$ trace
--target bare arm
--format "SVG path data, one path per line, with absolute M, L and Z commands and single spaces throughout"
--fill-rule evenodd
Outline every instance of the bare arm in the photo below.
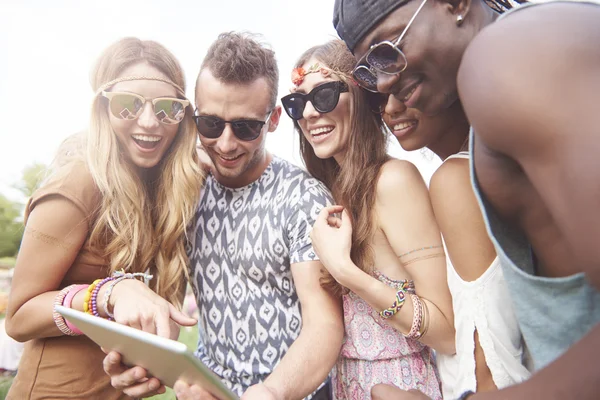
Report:
M 452 265 L 457 274 L 465 281 L 473 281 L 479 278 L 489 267 L 496 256 L 494 248 L 488 236 L 484 221 L 470 182 L 469 163 L 468 159 L 449 159 L 433 175 L 430 185 L 430 192 L 432 204 Z M 496 387 L 479 341 L 478 333 L 474 332 L 474 339 L 475 373 L 478 391 L 492 390 Z
M 87 222 L 82 212 L 71 202 L 62 197 L 54 196 L 39 203 L 29 216 L 16 263 L 7 310 L 6 321 L 7 333 L 16 340 L 25 341 L 37 338 L 63 335 L 53 321 L 53 302 L 61 282 L 74 261 L 85 240 L 88 230 Z M 83 294 L 81 291 L 72 302 L 75 309 L 83 310 Z
M 575 257 L 573 261 L 595 287 L 600 289 L 600 248 L 597 243 L 600 232 L 600 160 L 599 113 L 600 95 L 600 7 L 574 3 L 546 5 L 519 12 L 486 28 L 472 43 L 465 54 L 459 73 L 459 91 L 466 112 L 477 134 L 477 139 L 484 147 L 514 160 L 519 164 L 545 204 Z M 491 394 L 475 395 L 474 399 L 512 398 L 517 399 L 541 398 L 548 399 L 576 398 L 581 399 L 595 399 L 600 389 L 597 371 L 600 367 L 600 327 L 596 326 L 590 333 L 558 359 L 525 383 Z M 474 162 L 480 162 L 476 153 Z
M 314 391 L 327 377 L 338 357 L 344 333 L 341 301 L 322 288 L 319 282 L 322 266 L 319 261 L 309 261 L 292 264 L 291 268 L 295 287 L 300 301 L 302 313 L 302 328 L 300 334 L 283 358 L 264 383 L 275 394 L 277 399 L 302 399 Z
M 414 279 L 416 292 L 427 305 L 429 312 L 429 329 L 420 341 L 444 353 L 451 354 L 455 353 L 452 303 L 446 280 L 446 267 L 440 233 L 434 217 L 427 189 L 418 171 L 412 164 L 405 161 L 393 160 L 384 165 L 377 185 L 376 222 L 388 241 L 392 254 L 386 258 L 386 263 L 392 264 L 393 279 Z M 354 264 L 350 258 L 350 252 L 352 228 L 348 217 L 345 213 L 331 225 L 328 221 L 336 218 L 328 215 L 342 210 L 337 206 L 323 210 L 314 226 L 312 234 L 313 245 L 324 265 L 338 282 L 351 290 L 365 300 L 376 310 L 383 310 L 391 307 L 397 291 L 364 272 Z M 402 309 L 387 321 L 403 334 L 409 333 L 413 320 L 413 301 L 408 295 Z M 425 247 L 432 247 L 436 250 L 415 253 L 411 260 L 400 260 L 398 256 Z

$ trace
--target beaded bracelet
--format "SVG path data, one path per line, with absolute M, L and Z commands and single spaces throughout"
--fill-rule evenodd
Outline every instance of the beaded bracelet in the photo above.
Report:
M 115 279 L 114 277 L 108 277 L 103 279 L 95 285 L 95 286 L 90 297 L 89 306 L 90 304 L 91 314 L 98 317 L 101 317 L 98 311 L 97 297 L 100 289 L 106 283 Z M 109 319 L 111 319 L 110 317 L 109 315 Z
M 54 305 L 53 312 L 53 318 L 56 325 L 61 332 L 66 335 L 71 336 L 75 336 L 78 334 L 72 330 L 67 326 L 64 318 L 61 314 L 56 311 L 56 307 L 63 304 L 64 299 L 71 289 L 78 285 L 71 285 L 62 289 L 55 297 L 53 305 Z
M 96 279 L 93 283 L 89 285 L 85 295 L 84 298 L 83 307 L 83 311 L 86 313 L 92 314 L 91 307 L 91 303 L 90 301 L 92 292 L 97 284 L 103 280 L 101 279 Z
M 401 289 L 396 292 L 396 299 L 390 307 L 379 312 L 379 315 L 384 319 L 388 319 L 395 315 L 401 309 L 404 304 L 405 300 L 405 291 Z
M 423 305 L 421 300 L 419 296 L 411 293 L 410 295 L 413 302 L 413 319 L 410 331 L 405 337 L 416 340 L 420 338 L 420 330 L 422 322 L 423 310 Z

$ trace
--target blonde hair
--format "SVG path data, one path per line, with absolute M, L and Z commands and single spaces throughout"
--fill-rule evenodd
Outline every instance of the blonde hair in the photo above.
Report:
M 110 273 L 123 269 L 130 272 L 149 272 L 154 275 L 150 285 L 157 293 L 175 305 L 180 306 L 187 276 L 187 258 L 185 250 L 186 227 L 192 220 L 205 176 L 200 168 L 196 151 L 196 131 L 192 118 L 193 110 L 188 106 L 185 116 L 169 149 L 157 166 L 159 172 L 154 181 L 146 182 L 137 174 L 133 166 L 126 160 L 110 124 L 105 99 L 97 95 L 93 101 L 89 127 L 84 139 L 77 145 L 70 144 L 67 152 L 62 151 L 62 156 L 71 160 L 59 162 L 59 167 L 79 160 L 84 162 L 101 194 L 102 198 L 90 236 L 90 245 L 95 249 L 102 249 L 104 255 L 109 261 Z M 91 74 L 91 85 L 95 92 L 104 84 L 118 78 L 126 68 L 139 63 L 146 63 L 157 69 L 182 89 L 186 85 L 181 66 L 172 54 L 161 45 L 153 41 L 142 41 L 136 38 L 124 38 L 111 45 L 103 52 Z

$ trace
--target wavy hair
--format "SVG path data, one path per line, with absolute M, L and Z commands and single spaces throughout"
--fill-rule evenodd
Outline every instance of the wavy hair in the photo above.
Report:
M 350 77 L 356 61 L 342 40 L 332 40 L 322 45 L 313 47 L 303 53 L 296 63 L 295 67 L 301 67 L 311 60 L 315 59 L 338 74 L 334 74 L 348 84 L 350 94 L 352 98 L 349 118 L 350 134 L 343 165 L 339 165 L 333 157 L 322 159 L 318 158 L 309 142 L 304 136 L 297 121 L 293 122 L 298 133 L 300 149 L 305 166 L 310 174 L 325 184 L 330 190 L 336 202 L 344 207 L 349 213 L 353 227 L 352 237 L 351 258 L 357 266 L 368 273 L 373 273 L 373 257 L 371 245 L 374 233 L 373 209 L 376 197 L 376 187 L 381 167 L 389 158 L 387 154 L 387 140 L 381 116 L 372 110 L 370 95 L 362 89 Z M 345 290 L 326 270 L 320 284 L 337 294 L 343 293 Z
M 187 256 L 185 251 L 186 229 L 194 214 L 204 177 L 199 165 L 196 149 L 196 131 L 192 117 L 193 111 L 189 106 L 170 147 L 156 167 L 156 175 L 151 179 L 144 179 L 126 159 L 110 123 L 105 97 L 96 96 L 93 102 L 88 132 L 65 142 L 55 166 L 60 169 L 78 162 L 84 162 L 98 188 L 102 198 L 89 239 L 92 249 L 102 249 L 103 254 L 109 261 L 110 273 L 123 269 L 129 272 L 149 272 L 154 275 L 150 285 L 155 292 L 175 305 L 180 306 L 187 276 Z M 126 68 L 139 63 L 146 63 L 159 70 L 169 79 L 181 88 L 185 88 L 185 80 L 182 68 L 172 53 L 157 42 L 140 40 L 136 38 L 125 38 L 109 46 L 98 59 L 90 78 L 93 91 L 119 77 Z

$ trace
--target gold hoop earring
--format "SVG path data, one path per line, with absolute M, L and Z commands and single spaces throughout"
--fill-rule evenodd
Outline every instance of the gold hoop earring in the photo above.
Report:
M 464 17 L 462 15 L 458 15 L 456 19 L 456 23 L 458 26 L 462 25 L 463 21 L 464 21 Z

